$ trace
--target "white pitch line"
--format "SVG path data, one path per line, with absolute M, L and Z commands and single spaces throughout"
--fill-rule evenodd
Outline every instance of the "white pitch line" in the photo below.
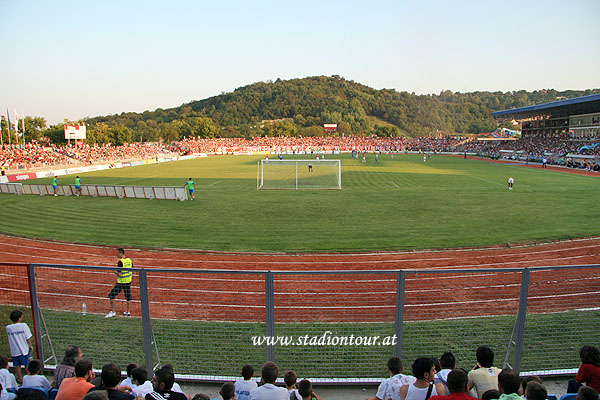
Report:
M 154 178 L 158 176 L 159 175 L 152 175 L 147 177 L 141 178 L 135 178 L 122 181 L 120 181 L 120 184 L 127 183 L 127 182 L 131 182 L 143 180 L 150 178 Z
M 208 185 L 206 186 L 210 186 L 209 187 L 217 184 L 221 182 L 222 181 L 215 181 L 217 182 L 212 182 L 214 183 Z
M 395 182 L 391 181 L 391 182 L 395 187 L 399 187 Z
M 471 175 L 467 175 L 473 178 L 481 180 L 487 182 L 492 183 L 496 185 L 504 186 L 504 184 L 501 184 L 495 181 L 493 181 L 486 179 Z

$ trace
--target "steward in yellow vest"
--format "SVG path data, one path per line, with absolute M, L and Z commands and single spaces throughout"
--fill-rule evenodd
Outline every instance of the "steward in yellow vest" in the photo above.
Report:
M 123 248 L 118 248 L 116 256 L 119 258 L 118 267 L 123 269 L 114 271 L 117 276 L 117 282 L 111 291 L 108 296 L 110 300 L 110 311 L 106 316 L 107 319 L 117 315 L 114 309 L 114 298 L 123 290 L 126 300 L 126 310 L 124 313 L 125 316 L 130 316 L 131 287 L 133 272 L 132 270 L 133 266 L 132 259 L 125 257 L 124 250 Z

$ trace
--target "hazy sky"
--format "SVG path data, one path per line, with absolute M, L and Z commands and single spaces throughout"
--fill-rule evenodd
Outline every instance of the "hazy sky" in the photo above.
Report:
M 152 1 L 102 0 L 52 1 L 0 0 L 0 35 L 2 46 L 0 89 L 0 113 L 23 109 L 26 115 L 42 116 L 50 123 L 62 122 L 64 118 L 75 119 L 131 111 L 139 112 L 170 107 L 220 94 L 259 81 L 296 78 L 318 75 L 339 75 L 378 89 L 389 88 L 419 93 L 437 93 L 446 89 L 454 91 L 493 91 L 600 88 L 600 0 L 540 0 L 464 1 L 460 0 L 332 1 Z

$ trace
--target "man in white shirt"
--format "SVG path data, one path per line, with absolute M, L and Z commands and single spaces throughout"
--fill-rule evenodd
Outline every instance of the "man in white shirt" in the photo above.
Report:
M 153 392 L 154 389 L 151 381 L 147 379 L 147 370 L 143 367 L 136 367 L 131 372 L 131 380 L 134 385 L 131 393 L 137 397 L 145 397 L 149 393 Z
M 494 356 L 492 349 L 487 346 L 479 346 L 476 351 L 476 355 L 477 363 L 473 369 L 468 374 L 468 380 L 469 390 L 474 389 L 475 391 L 475 397 L 480 398 L 485 391 L 498 388 L 498 376 L 501 370 L 493 366 Z
M 254 369 L 252 365 L 247 364 L 243 366 L 241 373 L 242 373 L 243 380 L 239 380 L 234 382 L 235 388 L 235 396 L 237 400 L 250 400 L 250 391 L 258 387 L 257 383 L 251 379 L 254 374 Z
M 289 400 L 289 396 L 288 391 L 284 388 L 275 386 L 275 382 L 278 376 L 278 366 L 272 362 L 266 362 L 262 368 L 262 379 L 263 385 L 250 391 L 250 400 Z
M 448 374 L 455 368 L 456 364 L 456 360 L 454 356 L 451 352 L 446 352 L 441 356 L 440 361 L 441 367 L 441 371 L 437 372 L 435 376 L 435 383 L 442 383 L 448 395 L 449 391 L 447 384 Z
M 390 378 L 384 379 L 379 386 L 376 395 L 373 397 L 367 398 L 367 400 L 387 400 L 391 398 L 394 398 L 393 393 L 397 393 L 399 397 L 399 387 L 412 383 L 416 380 L 414 377 L 401 374 L 403 370 L 403 365 L 401 361 L 398 357 L 391 357 L 388 361 L 387 365 Z
M 131 374 L 133 370 L 140 366 L 136 363 L 132 363 L 128 364 L 126 369 L 127 377 L 121 382 L 120 386 L 127 386 L 133 390 L 134 389 L 136 385 L 132 383 L 132 378 Z
M 8 367 L 8 359 L 4 356 L 0 354 L 0 384 L 2 387 L 2 395 L 9 400 L 15 399 L 16 395 L 17 394 L 8 392 L 4 393 L 7 389 L 13 388 L 16 389 L 18 386 L 15 376 L 9 372 Z

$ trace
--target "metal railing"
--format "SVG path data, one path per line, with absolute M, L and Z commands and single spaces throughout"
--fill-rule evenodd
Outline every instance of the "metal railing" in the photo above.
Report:
M 401 356 L 408 370 L 413 359 L 424 356 L 439 357 L 444 351 L 453 351 L 458 366 L 469 368 L 475 364 L 475 350 L 480 345 L 489 345 L 496 353 L 495 366 L 508 365 L 522 373 L 551 374 L 579 367 L 578 348 L 585 344 L 597 344 L 600 327 L 600 265 L 583 265 L 554 267 L 368 271 L 257 271 L 135 268 L 132 286 L 131 317 L 124 317 L 125 299 L 120 293 L 115 300 L 118 317 L 104 318 L 109 309 L 108 294 L 115 282 L 114 267 L 31 264 L 27 268 L 29 282 L 23 281 L 24 267 L 0 265 L 6 283 L 0 290 L 6 313 L 16 306 L 31 307 L 30 320 L 35 330 L 37 357 L 52 365 L 52 359 L 60 360 L 67 345 L 78 344 L 97 366 L 109 361 L 124 366 L 132 361 L 143 364 L 150 370 L 163 363 L 173 363 L 178 376 L 202 380 L 227 380 L 238 375 L 242 365 L 249 363 L 257 367 L 267 360 L 273 360 L 284 370 L 293 369 L 300 376 L 323 382 L 368 381 L 385 376 L 387 359 L 392 355 Z M 50 342 L 58 355 L 50 356 Z M 0 341 L 4 353 L 8 352 L 6 342 Z

